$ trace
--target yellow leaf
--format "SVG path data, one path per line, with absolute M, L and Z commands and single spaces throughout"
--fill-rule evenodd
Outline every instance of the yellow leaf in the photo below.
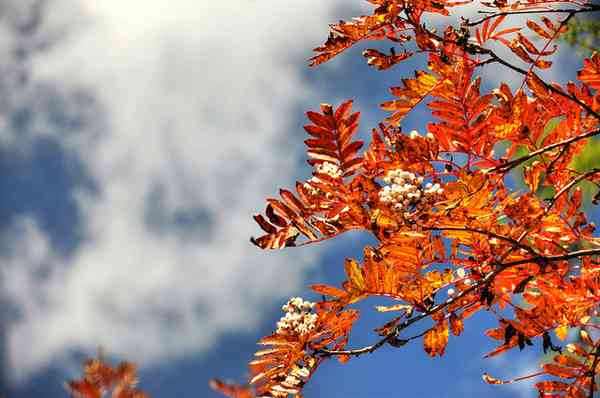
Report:
M 411 237 L 423 238 L 426 237 L 426 234 L 420 232 L 410 231 L 403 231 L 399 233 L 401 234 L 400 235 Z
M 555 329 L 555 332 L 557 336 L 559 339 L 564 341 L 566 338 L 568 334 L 568 326 L 564 325 L 561 325 Z
M 378 229 L 383 230 L 397 230 L 399 226 L 397 221 L 393 218 L 386 214 L 380 211 L 376 211 L 373 218 Z
M 366 286 L 363 273 L 358 263 L 354 260 L 350 259 L 346 259 L 345 265 L 345 269 L 346 273 L 351 284 L 360 291 L 364 291 Z
M 524 181 L 531 191 L 533 193 L 537 192 L 539 186 L 540 180 L 541 175 L 544 170 L 544 164 L 538 161 L 534 161 L 530 166 L 524 167 L 523 171 L 524 175 Z
M 404 311 L 408 312 L 412 310 L 412 306 L 404 304 L 397 304 L 399 305 L 387 306 L 377 306 L 375 307 L 377 311 L 382 312 L 400 311 Z
M 390 89 L 391 93 L 400 99 L 384 102 L 381 106 L 382 109 L 395 112 L 394 114 L 386 119 L 390 123 L 397 125 L 401 120 L 405 116 L 439 85 L 439 79 L 433 75 L 423 71 L 415 71 L 415 79 L 402 79 L 403 87 L 395 87 Z
M 546 228 L 545 229 L 546 232 L 558 233 L 562 231 L 562 228 L 558 226 L 550 226 Z

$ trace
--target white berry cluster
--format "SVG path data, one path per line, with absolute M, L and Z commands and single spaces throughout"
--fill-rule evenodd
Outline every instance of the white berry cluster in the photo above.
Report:
M 316 303 L 305 301 L 299 297 L 293 297 L 282 307 L 282 311 L 287 312 L 277 323 L 277 334 L 296 334 L 300 335 L 305 334 L 313 330 L 316 326 L 317 318 L 317 314 L 311 312 Z
M 302 185 L 304 186 L 304 187 L 310 195 L 315 196 L 319 195 L 322 191 L 318 188 L 308 183 L 311 182 L 319 183 L 322 181 L 317 178 L 317 177 L 313 177 Z
M 281 378 L 284 380 L 270 387 L 269 394 L 261 397 L 287 398 L 291 396 L 300 396 L 299 391 L 305 383 L 311 373 L 315 368 L 317 361 L 316 357 L 311 357 L 313 356 L 304 359 L 302 365 L 297 362 L 293 364 L 291 369 L 288 374 L 283 373 L 283 372 L 276 376 Z
M 286 376 L 285 380 L 279 385 L 272 386 L 272 391 L 275 397 L 280 397 L 284 398 L 289 396 L 289 394 L 296 395 L 298 391 L 298 389 L 310 375 L 310 371 L 308 367 L 301 367 L 296 365 L 296 368 L 292 370 L 292 372 Z
M 383 179 L 386 184 L 379 193 L 379 200 L 383 203 L 390 206 L 396 211 L 402 213 L 404 217 L 410 217 L 413 212 L 418 211 L 421 206 L 433 202 L 437 196 L 441 195 L 444 191 L 438 183 L 428 183 L 423 187 L 424 177 L 418 177 L 413 173 L 399 169 L 389 171 Z
M 326 174 L 336 179 L 342 177 L 342 172 L 340 168 L 336 164 L 329 162 L 324 162 L 319 164 L 315 167 L 317 172 L 319 173 Z
M 316 165 L 315 168 L 316 172 L 322 174 L 326 174 L 335 179 L 342 178 L 342 172 L 340 168 L 335 164 L 330 162 L 324 162 Z M 313 177 L 303 184 L 304 187 L 310 195 L 316 196 L 322 194 L 322 191 L 318 188 L 308 183 L 311 182 L 316 183 L 320 183 L 324 182 L 314 175 Z M 325 195 L 329 198 L 332 194 L 328 193 Z
M 419 131 L 413 130 L 409 133 L 409 137 L 412 139 L 416 139 L 414 138 L 420 137 Z M 425 137 L 429 139 L 434 139 L 434 137 L 432 133 L 428 132 Z

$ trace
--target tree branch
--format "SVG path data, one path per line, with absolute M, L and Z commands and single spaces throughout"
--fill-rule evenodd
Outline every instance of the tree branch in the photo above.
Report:
M 581 181 L 595 174 L 600 173 L 600 169 L 595 168 L 590 171 L 586 173 L 582 174 L 578 176 L 572 180 L 566 185 L 559 190 L 550 200 L 550 204 L 549 204 L 548 208 L 551 208 L 559 197 L 570 190 L 572 187 Z
M 487 20 L 492 19 L 496 17 L 507 15 L 529 14 L 548 13 L 568 13 L 575 14 L 589 12 L 595 12 L 600 11 L 600 6 L 593 4 L 589 4 L 585 6 L 590 8 L 574 9 L 554 9 L 550 8 L 533 10 L 510 11 L 491 13 L 485 17 L 472 22 L 467 22 L 465 25 L 470 27 L 479 25 Z
M 520 248 L 525 250 L 534 255 L 539 254 L 530 247 L 512 238 L 494 233 L 489 231 L 481 230 L 475 228 L 465 227 L 458 227 L 442 226 L 440 227 L 421 227 L 425 230 L 436 231 L 461 231 L 477 233 L 482 234 L 488 236 L 492 238 L 496 238 L 510 243 Z
M 556 261 L 561 261 L 568 260 L 573 258 L 593 256 L 596 255 L 600 255 L 600 249 L 585 249 L 581 250 L 575 251 L 560 255 L 546 256 L 541 255 L 525 259 L 517 260 L 507 263 L 503 263 L 499 265 L 504 269 L 511 266 L 524 264 L 531 263 L 537 263 L 544 262 L 548 263 Z
M 595 385 L 596 369 L 599 363 L 600 359 L 600 346 L 599 344 L 596 348 L 594 355 L 594 359 L 592 365 L 590 369 L 590 375 L 591 381 L 590 388 L 588 396 L 589 398 L 593 398 L 594 395 Z
M 331 350 L 323 348 L 316 350 L 316 353 L 324 357 L 328 356 L 332 356 L 349 355 L 358 356 L 367 353 L 371 353 L 373 352 L 394 338 L 393 344 L 398 347 L 399 346 L 404 345 L 413 340 L 423 336 L 428 330 L 406 339 L 397 339 L 394 334 L 386 335 L 386 337 L 375 343 L 375 344 L 358 349 L 344 350 Z
M 551 150 L 561 146 L 568 145 L 577 141 L 591 137 L 600 134 L 600 129 L 596 130 L 593 130 L 589 132 L 555 143 L 546 146 L 521 157 L 492 168 L 487 169 L 483 170 L 484 173 L 497 172 L 505 172 L 534 157 L 543 153 Z
M 480 65 L 484 65 L 493 62 L 497 62 L 525 76 L 529 76 L 529 72 L 504 60 L 491 50 L 486 48 L 470 44 L 481 53 L 489 55 L 491 58 L 481 63 Z M 549 90 L 574 102 L 582 108 L 586 110 L 589 114 L 600 120 L 600 114 L 595 111 L 588 105 L 583 102 L 573 95 L 567 93 L 546 82 L 539 78 L 540 82 Z
M 520 260 L 498 264 L 496 269 L 477 282 L 450 299 L 436 305 L 416 316 L 405 320 L 384 337 L 372 345 L 357 349 L 343 350 L 335 350 L 319 349 L 314 352 L 323 356 L 344 355 L 361 355 L 367 353 L 371 353 L 385 345 L 391 339 L 397 338 L 401 331 L 407 328 L 413 324 L 447 307 L 471 293 L 490 284 L 497 275 L 509 267 L 528 263 L 532 263 L 560 261 L 578 257 L 600 255 L 600 249 L 588 249 L 571 252 L 563 255 L 546 256 L 540 255 Z M 423 335 L 424 333 L 406 339 L 406 343 L 411 340 Z M 405 340 L 400 339 L 401 342 Z

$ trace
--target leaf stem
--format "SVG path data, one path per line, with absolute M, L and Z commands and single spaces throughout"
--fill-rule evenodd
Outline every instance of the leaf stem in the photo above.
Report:
M 580 175 L 573 179 L 567 184 L 560 189 L 550 200 L 550 205 L 549 203 L 548 209 L 552 207 L 558 198 L 571 189 L 575 185 L 581 181 L 595 174 L 600 173 L 600 169 L 595 168 L 585 173 Z

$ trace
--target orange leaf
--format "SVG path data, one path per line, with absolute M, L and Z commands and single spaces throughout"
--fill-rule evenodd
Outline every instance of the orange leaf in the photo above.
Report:
M 416 106 L 439 85 L 440 80 L 433 75 L 423 71 L 415 71 L 415 79 L 402 79 L 403 86 L 389 89 L 393 95 L 401 99 L 386 102 L 381 104 L 381 108 L 388 111 L 394 111 L 395 113 L 386 119 L 392 124 L 396 125 Z
M 450 326 L 451 332 L 452 330 L 453 335 L 458 336 L 461 334 L 464 329 L 463 320 L 456 315 L 457 314 L 453 312 L 450 316 L 449 320 Z
M 364 291 L 366 287 L 363 273 L 358 263 L 354 260 L 350 259 L 346 259 L 345 264 L 345 271 L 351 284 L 359 291 Z
M 545 39 L 549 39 L 550 40 L 552 39 L 552 35 L 544 30 L 542 27 L 533 21 L 529 19 L 527 21 L 527 27 Z
M 579 372 L 570 368 L 550 363 L 542 365 L 544 370 L 548 374 L 562 378 L 573 378 L 578 376 Z
M 587 331 L 583 329 L 580 329 L 580 339 L 586 344 L 590 346 L 594 346 L 594 343 L 592 339 Z
M 568 331 L 569 329 L 567 325 L 561 325 L 554 330 L 556 334 L 559 339 L 564 341 L 566 338 L 568 334 Z
M 545 166 L 542 162 L 534 161 L 531 165 L 523 168 L 524 178 L 524 183 L 528 186 L 532 193 L 536 193 L 538 189 L 540 181 L 541 175 L 545 170 Z
M 547 392 L 545 393 L 550 393 L 560 391 L 567 391 L 569 387 L 569 384 L 563 382 L 557 381 L 542 381 L 535 384 L 536 388 L 540 391 Z
M 214 379 L 209 382 L 210 387 L 214 390 L 222 394 L 231 398 L 253 398 L 254 396 L 251 390 L 247 387 L 223 382 L 217 379 Z
M 341 298 L 346 296 L 347 295 L 345 291 L 339 289 L 331 286 L 320 284 L 315 284 L 310 286 L 311 289 L 318 293 L 323 295 L 337 297 Z
M 445 348 L 448 342 L 448 328 L 446 322 L 441 322 L 426 332 L 423 339 L 424 348 L 428 355 L 433 357 L 437 355 L 441 356 L 444 354 Z
M 487 373 L 482 374 L 482 378 L 486 383 L 491 384 L 504 384 L 504 382 L 503 381 L 498 379 L 491 376 Z
M 584 68 L 576 74 L 580 80 L 591 87 L 596 89 L 596 90 L 600 89 L 600 53 L 594 52 L 591 58 L 584 60 Z

